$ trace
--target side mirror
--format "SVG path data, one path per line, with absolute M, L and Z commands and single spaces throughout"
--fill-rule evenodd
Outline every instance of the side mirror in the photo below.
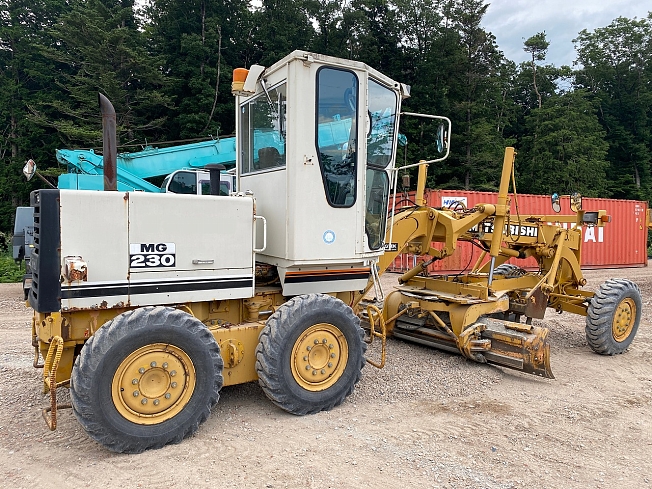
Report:
M 572 211 L 576 213 L 582 210 L 582 198 L 580 194 L 576 192 L 570 195 L 570 206 Z
M 33 177 L 36 172 L 36 164 L 33 159 L 29 159 L 25 164 L 23 168 L 23 173 L 27 180 L 28 181 L 30 181 Z
M 552 208 L 554 212 L 559 213 L 561 212 L 561 207 L 560 198 L 558 194 L 557 193 L 553 193 L 551 197 L 551 202 Z
M 447 142 L 446 131 L 445 125 L 443 123 L 438 126 L 436 138 L 436 145 L 438 153 L 443 153 L 447 146 Z

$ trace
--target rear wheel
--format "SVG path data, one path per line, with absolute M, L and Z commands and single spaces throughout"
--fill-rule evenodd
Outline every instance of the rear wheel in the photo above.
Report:
M 631 343 L 635 336 L 640 322 L 642 303 L 639 287 L 634 283 L 625 279 L 611 279 L 601 285 L 599 289 L 589 303 L 586 320 L 586 335 L 589 346 L 597 353 L 605 355 L 613 355 L 623 353 Z
M 162 307 L 146 307 L 121 314 L 105 325 L 87 341 L 76 360 L 71 377 L 71 395 L 74 414 L 91 437 L 112 451 L 131 453 L 138 453 L 150 448 L 158 448 L 170 443 L 177 443 L 197 430 L 199 425 L 207 418 L 213 405 L 217 402 L 223 382 L 222 372 L 223 363 L 219 348 L 212 335 L 205 325 L 191 315 L 175 309 Z
M 303 415 L 330 409 L 340 404 L 353 390 L 361 375 L 361 370 L 365 363 L 364 354 L 366 347 L 359 319 L 348 306 L 338 299 L 322 294 L 297 296 L 283 305 L 270 317 L 260 336 L 260 340 L 256 350 L 256 368 L 260 383 L 266 395 L 279 407 L 293 414 Z

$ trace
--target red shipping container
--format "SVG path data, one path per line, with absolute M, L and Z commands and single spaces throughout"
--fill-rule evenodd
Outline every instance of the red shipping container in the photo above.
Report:
M 589 211 L 606 210 L 611 217 L 611 222 L 601 227 L 584 227 L 581 261 L 582 268 L 611 268 L 647 266 L 647 224 L 646 220 L 647 202 L 642 201 L 590 198 L 583 197 L 582 208 Z M 449 190 L 432 190 L 428 189 L 425 196 L 430 207 L 449 207 L 455 202 L 460 202 L 469 208 L 482 203 L 497 203 L 498 193 Z M 480 250 L 469 243 L 459 242 L 455 254 L 430 265 L 428 270 L 434 273 L 455 273 L 471 269 L 480 255 Z M 530 215 L 554 215 L 550 196 L 526 194 L 517 194 L 518 211 L 521 216 Z M 409 255 L 401 255 L 394 261 L 392 271 L 405 271 L 424 259 Z M 537 268 L 536 262 L 533 258 L 521 260 L 511 258 L 508 262 L 526 268 Z M 559 215 L 572 215 L 570 200 L 567 196 L 561 198 L 562 211 Z M 512 193 L 510 194 L 511 202 L 510 212 L 512 221 L 517 220 L 516 203 Z M 414 200 L 413 191 L 409 199 Z

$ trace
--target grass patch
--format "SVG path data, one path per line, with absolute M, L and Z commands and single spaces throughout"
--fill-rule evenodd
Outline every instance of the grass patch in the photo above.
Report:
M 10 252 L 2 252 L 0 255 L 0 283 L 18 283 L 22 282 L 24 271 L 24 265 L 20 266 L 16 264 Z

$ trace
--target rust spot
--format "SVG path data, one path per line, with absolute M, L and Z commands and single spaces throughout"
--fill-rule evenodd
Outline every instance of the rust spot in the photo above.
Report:
M 106 301 L 102 301 L 99 307 L 101 308 L 99 309 L 108 309 L 108 303 Z
M 87 277 L 86 270 L 70 269 L 69 272 L 69 280 L 72 281 L 82 281 L 86 280 Z
M 66 321 L 62 321 L 61 328 L 61 336 L 63 340 L 69 340 L 70 338 L 70 324 Z

